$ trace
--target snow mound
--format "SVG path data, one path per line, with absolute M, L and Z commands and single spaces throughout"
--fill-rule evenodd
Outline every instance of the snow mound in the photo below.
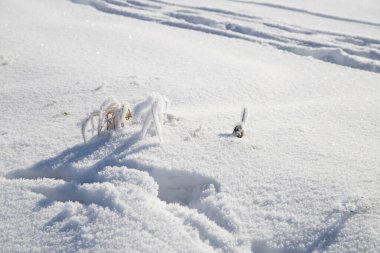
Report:
M 113 184 L 116 186 L 122 186 L 129 185 L 136 186 L 140 187 L 140 188 L 153 196 L 158 196 L 158 185 L 148 173 L 143 171 L 133 170 L 129 169 L 126 167 L 107 167 L 103 171 L 98 172 L 99 182 L 108 182 Z
M 152 164 L 148 165 L 135 159 L 129 158 L 136 152 L 132 147 L 138 145 L 138 133 L 133 134 L 119 133 L 105 135 L 91 140 L 87 143 L 78 145 L 65 151 L 50 159 L 42 161 L 27 169 L 14 171 L 7 176 L 14 179 L 22 178 L 27 179 L 49 178 L 59 179 L 58 184 L 52 187 L 42 186 L 32 187 L 32 191 L 43 195 L 46 199 L 41 202 L 42 207 L 48 203 L 78 203 L 85 208 L 103 208 L 117 213 L 123 217 L 130 215 L 131 207 L 139 203 L 157 208 L 162 211 L 169 212 L 172 217 L 180 220 L 182 225 L 190 227 L 191 231 L 195 231 L 200 240 L 205 242 L 213 248 L 228 252 L 233 252 L 240 247 L 234 235 L 239 230 L 239 222 L 232 210 L 228 205 L 228 200 L 222 192 L 219 182 L 214 178 L 192 171 L 178 170 L 165 168 Z M 71 209 L 74 205 L 70 204 L 69 209 L 65 209 L 48 223 L 53 224 L 60 220 L 71 220 L 61 229 L 64 231 L 83 226 L 80 221 L 73 221 L 74 213 Z M 139 150 L 150 147 L 142 145 Z

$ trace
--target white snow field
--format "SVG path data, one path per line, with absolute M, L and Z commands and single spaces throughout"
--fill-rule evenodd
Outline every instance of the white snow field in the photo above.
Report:
M 257 253 L 380 252 L 380 4 L 378 0 L 304 0 L 187 0 L 0 0 L 0 252 L 252 252 Z M 107 98 L 112 97 L 133 107 L 153 93 L 165 95 L 170 102 L 160 130 L 152 128 L 141 138 L 142 123 L 128 123 L 121 129 L 91 136 L 91 128 L 86 133 L 88 140 L 83 144 L 80 123 Z M 233 137 L 231 133 L 240 118 L 243 107 L 248 107 L 249 114 L 243 138 Z M 161 121 L 154 116 L 148 123 Z

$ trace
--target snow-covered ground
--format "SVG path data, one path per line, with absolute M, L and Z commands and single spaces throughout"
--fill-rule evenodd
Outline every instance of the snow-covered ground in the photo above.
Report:
M 0 252 L 253 252 L 257 253 L 314 252 L 380 252 L 380 5 L 377 0 L 296 1 L 292 0 L 187 0 L 0 0 L 0 227 Z M 121 130 L 102 134 L 83 144 L 80 125 L 82 120 L 110 96 L 134 106 L 153 92 L 165 95 L 171 101 L 162 130 L 163 143 L 152 130 L 144 139 L 140 139 L 141 123 L 128 124 Z M 245 135 L 241 140 L 230 135 L 235 124 L 239 121 L 244 105 L 249 112 Z

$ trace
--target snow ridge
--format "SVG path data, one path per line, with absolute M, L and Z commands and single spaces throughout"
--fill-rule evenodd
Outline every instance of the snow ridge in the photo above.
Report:
M 308 29 L 291 25 L 281 24 L 256 16 L 238 13 L 222 9 L 173 3 L 157 0 L 134 1 L 104 0 L 72 0 L 72 2 L 89 5 L 100 11 L 146 21 L 159 23 L 165 25 L 202 32 L 225 37 L 243 40 L 270 46 L 302 56 L 309 56 L 323 61 L 353 68 L 380 73 L 380 40 L 331 32 Z M 356 22 L 363 25 L 380 26 L 374 23 L 329 16 L 297 9 L 262 3 L 239 1 L 245 4 L 255 4 L 273 7 L 336 20 L 344 22 Z

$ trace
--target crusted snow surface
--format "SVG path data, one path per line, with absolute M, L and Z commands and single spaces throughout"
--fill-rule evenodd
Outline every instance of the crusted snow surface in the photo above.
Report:
M 171 0 L 1 0 L 0 5 L 0 227 L 0 252 L 253 252 L 257 253 L 380 252 L 380 99 L 380 58 L 379 7 L 376 1 L 368 0 L 365 5 L 352 0 L 321 1 L 317 5 L 310 1 L 191 0 L 187 1 Z M 115 131 L 103 131 L 82 143 L 81 121 L 108 97 L 113 97 L 135 109 L 134 121 Z M 249 115 L 243 138 L 233 138 L 232 129 L 241 119 L 242 108 L 247 108 Z M 91 137 L 91 129 L 84 128 L 85 135 Z M 165 95 L 157 100 L 151 94 Z M 155 107 L 156 115 L 147 112 Z M 148 127 L 155 122 L 159 127 Z

